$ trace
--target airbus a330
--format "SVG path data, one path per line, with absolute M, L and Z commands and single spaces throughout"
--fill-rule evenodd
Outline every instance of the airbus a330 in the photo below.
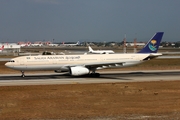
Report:
M 118 54 L 119 53 L 111 54 L 93 54 L 73 55 L 52 55 L 32 56 L 23 56 L 14 58 L 5 64 L 7 67 L 12 69 L 21 71 L 22 75 L 22 77 L 25 77 L 24 71 L 29 71 L 29 70 L 33 71 L 38 70 L 52 70 L 56 72 L 65 72 L 63 71 L 69 72 L 69 74 L 73 76 L 90 75 L 95 76 L 99 76 L 99 73 L 96 73 L 96 70 L 100 69 L 111 68 L 115 68 L 126 67 L 139 64 L 147 60 L 149 60 L 157 57 L 163 54 L 157 53 L 162 37 L 164 33 L 165 32 L 157 32 L 148 42 L 142 50 L 141 49 L 138 53 L 134 53 Z

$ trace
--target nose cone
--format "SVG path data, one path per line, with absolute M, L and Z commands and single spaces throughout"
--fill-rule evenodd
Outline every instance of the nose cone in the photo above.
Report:
M 5 66 L 9 68 L 10 68 L 10 65 L 8 61 L 6 64 L 5 62 Z
M 5 66 L 8 67 L 8 63 L 9 62 L 5 63 Z

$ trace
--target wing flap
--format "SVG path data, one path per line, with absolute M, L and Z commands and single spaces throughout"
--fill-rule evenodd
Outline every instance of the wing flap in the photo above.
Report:
M 104 63 L 103 62 L 99 63 L 95 63 L 81 64 L 75 64 L 71 65 L 73 64 L 69 65 L 70 64 L 64 65 L 64 67 L 68 67 L 79 66 L 92 67 L 96 67 L 94 68 L 100 67 L 104 68 L 113 67 L 124 66 L 122 65 L 126 62 L 119 62 L 111 63 L 113 62 L 108 62 Z
M 107 67 L 117 66 L 121 66 L 124 65 L 122 64 L 126 62 L 119 62 L 114 63 L 108 62 L 110 63 L 96 63 L 90 64 L 86 64 L 83 66 L 90 67 L 88 66 L 95 67 L 102 67 L 106 68 Z

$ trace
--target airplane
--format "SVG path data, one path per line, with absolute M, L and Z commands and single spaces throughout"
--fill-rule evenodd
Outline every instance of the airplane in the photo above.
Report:
M 1 53 L 4 49 L 4 45 L 2 45 L 0 49 L 0 51 Z
M 9 62 L 5 63 L 5 66 L 12 69 L 21 71 L 22 74 L 21 77 L 25 77 L 24 71 L 33 70 L 31 71 L 40 70 L 52 70 L 57 73 L 66 72 L 70 72 L 68 73 L 72 76 L 76 76 L 89 75 L 93 77 L 98 77 L 101 75 L 98 73 L 96 73 L 96 70 L 108 68 L 115 68 L 126 67 L 136 65 L 146 61 L 157 57 L 162 55 L 161 53 L 157 53 L 161 40 L 163 36 L 164 32 L 157 32 L 148 42 L 142 50 L 141 50 L 137 53 L 130 53 L 124 54 L 120 53 L 110 54 L 96 54 L 66 55 L 51 55 L 31 56 L 23 56 L 14 58 L 9 61 Z
M 32 44 L 30 45 L 34 47 L 39 47 L 43 46 L 43 42 L 39 41 L 36 42 L 35 42 Z
M 60 44 L 48 44 L 48 46 L 54 47 L 52 46 L 56 47 Z
M 20 42 L 16 43 L 21 46 L 19 47 L 26 47 L 31 45 L 31 42 Z
M 110 50 L 94 50 L 89 46 L 88 45 L 89 51 L 89 53 L 98 54 L 114 54 L 114 51 Z
M 80 44 L 79 40 L 77 43 L 73 44 L 65 44 L 64 42 L 60 45 L 67 46 L 76 46 L 80 45 Z

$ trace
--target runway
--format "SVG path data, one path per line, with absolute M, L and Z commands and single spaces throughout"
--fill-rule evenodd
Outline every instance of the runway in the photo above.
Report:
M 176 80 L 180 80 L 180 70 L 163 70 L 165 71 L 159 70 L 151 71 L 118 71 L 100 72 L 100 74 L 101 74 L 99 78 L 97 78 L 86 76 L 77 77 L 71 76 L 67 74 L 61 74 L 53 73 L 47 74 L 49 73 L 33 74 L 26 74 L 26 77 L 24 78 L 20 77 L 20 74 L 6 74 L 0 75 L 0 86 L 8 86 L 27 85 L 44 85 L 63 84 L 81 84 L 100 83 L 106 83 L 125 82 L 132 82 L 151 81 L 165 81 Z

